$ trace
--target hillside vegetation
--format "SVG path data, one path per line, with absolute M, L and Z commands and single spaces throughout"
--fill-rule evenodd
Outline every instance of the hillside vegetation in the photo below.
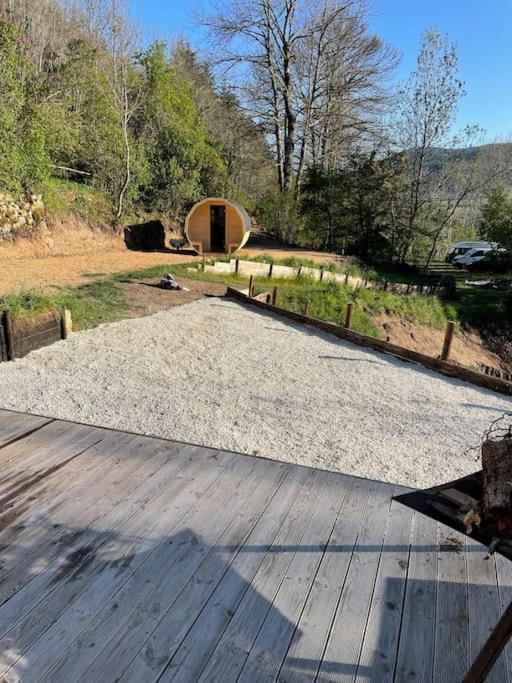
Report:
M 0 162 L 0 187 L 15 194 L 35 188 L 44 192 L 49 211 L 67 209 L 67 180 L 78 181 L 85 188 L 75 202 L 73 208 L 95 218 L 88 201 L 93 198 L 101 219 L 121 218 L 132 212 L 161 212 L 179 217 L 187 205 L 207 195 L 228 194 L 253 207 L 272 171 L 271 157 L 261 129 L 244 113 L 231 91 L 217 91 L 212 75 L 184 42 L 177 42 L 172 49 L 159 40 L 141 50 L 126 16 L 120 12 L 112 16 L 106 2 L 96 15 L 87 15 L 77 3 L 68 11 L 57 0 L 35 1 L 28 6 L 23 2 L 8 10 L 0 3 L 0 126 L 2 131 Z
M 511 167 L 509 145 L 481 145 L 483 132 L 477 125 L 455 130 L 456 111 L 466 90 L 459 76 L 457 51 L 449 37 L 432 28 L 423 35 L 415 69 L 405 81 L 392 87 L 399 59 L 397 52 L 369 30 L 369 14 L 359 1 L 312 3 L 308 0 L 271 0 L 267 3 L 233 0 L 209 9 L 200 21 L 206 52 L 198 56 L 184 40 L 150 42 L 134 26 L 128 0 L 23 0 L 0 3 L 0 146 L 0 188 L 17 193 L 43 189 L 51 208 L 65 208 L 69 180 L 82 185 L 71 208 L 89 216 L 123 223 L 136 216 L 164 215 L 178 225 L 193 202 L 206 196 L 226 195 L 243 203 L 278 239 L 328 251 L 347 251 L 367 261 L 429 266 L 454 240 L 492 234 L 482 217 L 482 208 L 500 185 L 508 187 Z M 492 238 L 508 228 L 500 223 Z

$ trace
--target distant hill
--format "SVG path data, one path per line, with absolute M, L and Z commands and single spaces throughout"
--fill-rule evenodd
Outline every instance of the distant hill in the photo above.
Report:
M 512 159 L 512 143 L 489 143 L 483 145 L 465 148 L 443 148 L 439 147 L 431 149 L 428 161 L 429 165 L 440 170 L 446 164 L 452 163 L 459 160 L 465 160 L 469 164 L 474 163 L 478 157 L 485 156 L 489 159 L 499 157 Z

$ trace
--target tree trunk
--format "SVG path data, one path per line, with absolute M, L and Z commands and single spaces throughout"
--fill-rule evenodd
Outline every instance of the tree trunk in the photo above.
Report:
M 130 183 L 131 177 L 131 152 L 129 136 L 129 118 L 130 120 L 129 109 L 128 94 L 126 86 L 124 87 L 123 100 L 124 109 L 122 122 L 123 136 L 125 148 L 125 176 L 123 184 L 118 197 L 118 201 L 116 217 L 120 219 L 123 212 L 125 195 Z
M 491 521 L 495 523 L 501 538 L 512 538 L 512 502 L 511 497 L 512 489 L 511 485 L 512 479 L 512 438 L 507 438 L 500 441 L 488 441 L 483 444 L 482 449 L 483 484 L 483 505 L 486 521 Z

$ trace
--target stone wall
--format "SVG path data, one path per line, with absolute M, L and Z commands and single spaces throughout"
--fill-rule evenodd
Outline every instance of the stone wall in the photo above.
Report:
M 31 232 L 36 225 L 44 218 L 45 212 L 45 207 L 42 199 L 42 195 L 30 194 L 28 196 L 16 199 L 13 196 L 6 193 L 0 193 L 0 240 L 12 239 L 17 235 Z

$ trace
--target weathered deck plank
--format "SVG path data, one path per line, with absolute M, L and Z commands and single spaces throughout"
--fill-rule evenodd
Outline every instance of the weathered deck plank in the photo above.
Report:
M 361 479 L 352 479 L 347 482 L 340 482 L 340 500 L 342 504 L 330 539 L 322 558 L 320 566 L 280 673 L 280 681 L 309 681 L 316 676 L 331 627 L 332 622 L 352 556 L 357 536 L 359 532 L 371 487 L 370 483 Z
M 140 681 L 226 683 L 233 681 L 402 681 L 459 681 L 512 595 L 512 565 L 501 556 L 486 562 L 483 547 L 391 500 L 394 486 L 299 466 L 0 410 L 0 522 L 0 639 L 0 677 L 6 681 Z M 488 680 L 512 681 L 512 648 L 508 646 Z
M 438 531 L 438 542 L 439 546 L 438 559 L 437 592 L 436 619 L 434 661 L 434 681 L 441 683 L 452 683 L 463 679 L 470 665 L 469 654 L 469 615 L 466 560 L 466 537 L 439 524 Z
M 404 510 L 400 503 L 393 501 L 391 507 L 369 614 L 356 678 L 356 682 L 371 681 L 382 683 L 393 680 L 402 612 L 410 550 L 411 525 L 413 514 L 412 510 Z
M 433 678 L 434 644 L 437 591 L 437 563 L 438 559 L 437 522 L 417 513 L 413 521 L 413 534 L 410 552 L 401 627 L 397 662 L 395 670 L 395 680 L 400 681 L 414 680 L 420 683 L 431 683 Z
M 220 683 L 237 679 L 271 606 L 280 585 L 297 550 L 300 546 L 304 532 L 315 508 L 318 492 L 317 487 L 322 484 L 318 473 L 314 471 L 301 470 L 295 475 L 299 478 L 304 471 L 308 475 L 288 514 L 281 522 L 281 528 L 238 606 L 221 638 L 200 679 L 205 682 Z
M 468 589 L 469 625 L 469 646 L 470 662 L 474 661 L 496 625 L 502 613 L 499 596 L 496 569 L 495 556 L 486 560 L 480 544 L 467 539 L 467 550 L 466 557 Z M 506 655 L 502 654 L 495 664 L 487 679 L 487 683 L 505 683 L 508 678 Z
M 85 527 L 79 538 L 80 545 L 66 551 L 63 561 L 54 563 L 29 582 L 4 608 L 0 608 L 0 619 L 3 631 L 8 631 L 0 640 L 0 648 L 10 654 L 0 657 L 5 667 L 13 665 L 17 659 L 24 654 L 41 635 L 45 634 L 37 646 L 44 646 L 44 656 L 37 656 L 39 675 L 44 672 L 43 661 L 49 658 L 52 650 L 50 639 L 56 642 L 59 653 L 70 634 L 59 631 L 58 619 L 96 577 L 98 572 L 103 576 L 108 566 L 113 566 L 117 574 L 124 560 L 131 564 L 131 555 L 134 551 L 134 537 L 151 538 L 151 524 L 161 515 L 163 507 L 168 499 L 168 491 L 178 491 L 182 481 L 182 473 L 205 464 L 192 462 L 194 447 L 183 447 L 177 456 L 172 457 L 155 470 L 159 476 L 150 476 L 137 487 L 126 478 L 127 486 L 118 488 L 108 500 L 111 509 L 109 515 L 101 520 L 107 530 Z M 75 558 L 82 558 L 87 564 L 87 572 L 80 571 L 80 561 L 76 567 Z M 37 599 L 37 610 L 30 610 L 25 614 L 25 605 L 32 606 Z M 96 602 L 100 594 L 96 587 L 95 595 L 89 606 Z M 87 611 L 83 608 L 80 616 L 83 620 Z
M 0 410 L 0 448 L 10 443 L 25 437 L 52 421 L 52 418 L 44 418 L 13 412 Z
M 320 681 L 354 681 L 357 672 L 365 630 L 381 554 L 383 539 L 387 524 L 393 487 L 385 484 L 374 484 L 365 510 L 363 524 L 354 549 L 350 565 L 318 675 Z

